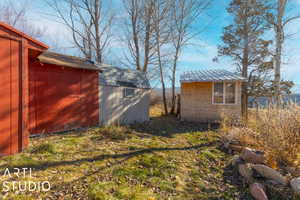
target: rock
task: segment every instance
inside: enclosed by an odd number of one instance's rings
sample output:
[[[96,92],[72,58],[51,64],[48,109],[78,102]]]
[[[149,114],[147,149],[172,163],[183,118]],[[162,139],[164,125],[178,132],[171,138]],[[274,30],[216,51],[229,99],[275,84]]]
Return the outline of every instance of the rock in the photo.
[[[295,193],[300,194],[300,177],[296,178],[295,178],[290,181],[290,184],[292,188]]]
[[[247,162],[255,164],[261,164],[265,163],[265,158],[262,152],[257,151],[249,148],[244,148],[241,153],[240,157]]]
[[[230,142],[228,141],[223,141],[223,144],[224,148],[228,149],[230,144]]]
[[[296,177],[300,176],[300,169],[299,169],[292,167],[285,167],[285,168],[288,172],[289,173],[294,177]]]
[[[271,179],[283,185],[287,185],[288,182],[287,179],[278,172],[275,170],[265,165],[260,164],[256,164],[251,167],[258,172],[261,175],[266,178]]]
[[[239,155],[237,155],[233,156],[234,157],[230,160],[230,164],[233,166],[237,166],[236,165],[243,162],[240,157]]]
[[[257,200],[268,200],[268,198],[265,192],[264,186],[262,184],[258,183],[254,183],[250,185],[250,192],[253,197]]]
[[[238,145],[230,144],[228,146],[229,150],[230,149],[237,152],[243,152],[241,151],[245,148],[243,147]]]
[[[250,164],[239,164],[238,166],[238,170],[240,174],[240,175],[244,177],[247,183],[252,183],[254,179],[253,178],[253,173],[252,168]]]
[[[264,182],[266,183],[264,184],[268,184],[274,186],[278,186],[281,184],[276,181],[272,180],[268,180]]]

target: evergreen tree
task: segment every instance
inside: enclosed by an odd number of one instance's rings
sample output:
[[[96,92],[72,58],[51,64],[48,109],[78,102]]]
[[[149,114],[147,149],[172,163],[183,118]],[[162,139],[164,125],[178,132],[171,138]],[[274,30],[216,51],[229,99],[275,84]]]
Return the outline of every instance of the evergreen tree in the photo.
[[[232,58],[237,66],[237,70],[246,78],[248,79],[248,82],[243,83],[242,88],[242,111],[244,119],[247,119],[248,96],[251,94],[251,88],[259,82],[262,83],[262,78],[267,76],[262,75],[265,73],[269,73],[272,69],[273,65],[271,61],[266,62],[270,57],[269,47],[272,41],[263,39],[265,32],[271,28],[266,19],[270,9],[269,5],[267,4],[265,0],[232,0],[227,10],[228,13],[233,16],[233,23],[224,28],[222,39],[223,44],[219,46],[219,56],[228,56]]]

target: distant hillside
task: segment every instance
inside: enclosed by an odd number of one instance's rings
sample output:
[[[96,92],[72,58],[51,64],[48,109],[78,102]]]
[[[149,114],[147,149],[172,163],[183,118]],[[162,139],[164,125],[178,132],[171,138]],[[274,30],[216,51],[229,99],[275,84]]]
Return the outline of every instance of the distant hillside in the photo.
[[[300,105],[300,94],[292,94],[288,96],[284,96],[283,98],[284,102],[292,102],[296,103]],[[270,101],[270,99],[266,97],[259,97],[257,100],[258,104],[263,106],[268,105],[268,104]],[[253,100],[254,99],[250,97],[249,100],[250,105],[252,104]]]
[[[162,89],[160,88],[154,88],[153,91],[156,92],[161,93],[162,91]],[[180,93],[180,87],[176,87],[175,90],[176,93]],[[171,88],[166,88],[166,92],[169,93],[171,93]]]

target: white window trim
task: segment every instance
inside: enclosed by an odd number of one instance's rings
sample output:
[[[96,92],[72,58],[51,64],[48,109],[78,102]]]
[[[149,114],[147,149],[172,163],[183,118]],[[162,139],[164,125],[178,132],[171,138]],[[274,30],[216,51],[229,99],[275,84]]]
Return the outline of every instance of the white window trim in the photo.
[[[228,82],[224,81],[222,82],[212,82],[212,104],[215,105],[237,105],[237,84],[238,86],[237,82],[234,82],[235,92],[235,102],[233,103],[225,103],[226,99],[226,86],[225,84],[229,82],[227,81]],[[214,87],[215,83],[223,83],[223,103],[214,103]]]
[[[123,96],[123,98],[127,99],[125,98],[130,98],[134,97],[136,92],[136,88],[130,87],[123,87],[123,93],[124,91]],[[131,95],[128,95],[124,96],[124,92],[125,94],[127,89],[131,89],[135,92]]]

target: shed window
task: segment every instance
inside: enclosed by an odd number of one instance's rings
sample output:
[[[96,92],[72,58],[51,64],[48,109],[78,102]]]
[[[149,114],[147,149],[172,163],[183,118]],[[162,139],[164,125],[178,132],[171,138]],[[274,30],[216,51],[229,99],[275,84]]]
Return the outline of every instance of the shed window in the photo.
[[[228,104],[234,104],[235,102],[235,83],[225,83],[225,103]]]
[[[213,103],[216,104],[235,104],[236,94],[236,84],[232,82],[225,82],[223,83],[214,83],[213,96]]]
[[[224,94],[223,83],[214,83],[214,95],[213,93],[214,99],[214,103],[219,104],[223,103],[223,98]]]
[[[133,88],[124,88],[123,92],[123,96],[124,98],[129,97],[131,97],[135,95],[135,89]]]

